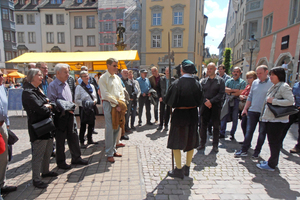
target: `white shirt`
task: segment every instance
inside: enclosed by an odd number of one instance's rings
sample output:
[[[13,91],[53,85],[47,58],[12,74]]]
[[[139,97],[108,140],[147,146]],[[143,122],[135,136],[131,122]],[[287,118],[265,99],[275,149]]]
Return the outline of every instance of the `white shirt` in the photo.
[[[116,107],[118,104],[118,100],[121,100],[125,102],[125,98],[124,89],[122,85],[120,77],[114,74],[113,75],[111,74],[107,71],[106,73],[101,76],[99,80],[99,84],[101,95],[101,99],[104,100],[109,101],[112,107]]]
[[[92,100],[91,96],[87,93],[88,92],[84,90],[81,85],[77,85],[76,89],[75,90],[75,102],[77,105],[82,107],[82,101],[88,101],[86,100],[92,101],[97,100],[97,97],[95,89],[93,85],[91,84],[90,84],[92,88],[93,92],[91,94],[93,98]]]

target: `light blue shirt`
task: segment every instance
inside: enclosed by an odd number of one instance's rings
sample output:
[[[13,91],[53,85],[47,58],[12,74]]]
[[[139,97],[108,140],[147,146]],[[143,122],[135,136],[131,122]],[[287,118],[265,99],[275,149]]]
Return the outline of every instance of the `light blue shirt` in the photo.
[[[257,112],[261,113],[267,93],[269,89],[273,84],[270,79],[271,78],[268,78],[264,81],[263,82],[258,79],[254,80],[251,87],[249,95],[247,99],[247,101],[251,101],[251,105],[249,109],[249,111],[253,112]]]
[[[9,125],[9,119],[7,114],[8,112],[8,101],[6,93],[6,91],[3,84],[0,87],[0,121],[5,121],[6,125],[10,126]]]
[[[151,85],[149,80],[148,78],[142,79],[144,78],[141,77],[137,78],[137,80],[140,86],[141,92],[141,94],[146,93],[144,94],[148,94],[149,90],[151,89]]]

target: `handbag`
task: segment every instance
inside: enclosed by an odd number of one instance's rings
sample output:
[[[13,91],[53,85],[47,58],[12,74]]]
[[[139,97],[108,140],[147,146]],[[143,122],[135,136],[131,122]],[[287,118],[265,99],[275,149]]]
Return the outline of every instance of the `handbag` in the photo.
[[[294,106],[284,106],[272,105],[271,103],[267,103],[267,105],[271,112],[274,114],[275,118],[284,117],[282,116],[292,115],[298,113],[299,111],[297,107],[293,105]]]
[[[239,110],[242,111],[243,111],[244,108],[246,103],[246,99],[242,100],[240,100],[239,103]]]
[[[8,131],[8,142],[7,140],[8,145],[12,145],[16,143],[19,139],[15,134],[16,133],[13,133],[9,128]]]
[[[52,118],[47,118],[39,122],[32,124],[33,129],[34,129],[36,134],[38,137],[39,138],[48,133],[55,130],[55,126],[53,122]]]
[[[299,111],[297,107],[293,105],[291,106],[284,106],[272,105],[271,103],[267,103],[267,105],[271,112],[274,114],[275,118],[284,117],[282,116],[292,115],[298,113]],[[281,86],[283,84],[281,84],[277,89],[275,93],[273,94],[273,98]]]

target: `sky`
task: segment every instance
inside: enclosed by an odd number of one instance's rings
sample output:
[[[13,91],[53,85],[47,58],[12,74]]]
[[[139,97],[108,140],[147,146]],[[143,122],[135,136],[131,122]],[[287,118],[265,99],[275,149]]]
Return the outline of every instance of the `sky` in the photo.
[[[208,34],[206,38],[206,42],[205,46],[209,48],[210,54],[217,54],[218,56],[219,52],[218,47],[224,36],[225,32],[226,20],[227,16],[228,6],[229,0],[205,0],[204,7],[204,13],[208,18],[208,20],[205,33],[206,32]]]

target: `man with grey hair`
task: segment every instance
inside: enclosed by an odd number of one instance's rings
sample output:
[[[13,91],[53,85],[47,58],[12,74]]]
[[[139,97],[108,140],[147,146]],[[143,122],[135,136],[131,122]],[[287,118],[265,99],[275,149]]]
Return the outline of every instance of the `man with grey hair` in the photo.
[[[235,140],[234,134],[235,134],[237,127],[238,122],[239,104],[239,96],[246,86],[246,82],[241,78],[240,77],[242,72],[240,67],[234,67],[233,72],[232,71],[233,76],[232,78],[227,80],[225,84],[226,99],[227,98],[228,98],[232,99],[232,103],[230,103],[228,108],[229,112],[225,115],[221,121],[220,138],[225,138],[225,133],[226,129],[227,121],[231,114],[232,118],[232,128],[230,133],[231,137],[230,140]]]
[[[71,154],[72,159],[71,163],[74,164],[87,165],[88,161],[82,159],[79,144],[78,134],[74,130],[74,111],[67,111],[62,117],[60,113],[56,114],[54,120],[56,127],[55,137],[56,141],[56,160],[58,168],[65,169],[69,169],[72,167],[66,163],[65,150],[65,140],[67,139],[68,144]],[[56,79],[49,85],[48,89],[48,93],[47,95],[51,102],[55,102],[59,99],[63,100],[67,102],[72,103],[72,94],[69,86],[66,82],[69,77],[69,68],[68,70],[69,65],[60,63],[55,66]]]
[[[127,69],[123,69],[122,72],[122,76],[121,80],[122,82],[125,86],[125,88],[129,95],[130,99],[127,105],[127,112],[125,116],[125,132],[128,133],[132,133],[131,129],[129,127],[129,117],[131,112],[133,97],[134,92],[134,88],[132,83],[128,78],[128,71]],[[123,139],[127,140],[130,138],[126,135],[122,136],[121,135],[121,139]]]
[[[53,80],[53,79],[48,76],[48,67],[46,63],[42,62],[38,62],[36,65],[36,67],[40,69],[43,75],[43,79],[41,85],[39,86],[43,91],[46,96],[47,96],[47,89],[49,85]]]
[[[254,80],[251,87],[245,106],[242,112],[242,116],[247,114],[247,124],[245,137],[241,149],[235,152],[234,156],[247,156],[248,151],[251,146],[251,142],[253,137],[253,134],[255,130],[260,117],[263,106],[266,96],[267,93],[269,89],[273,84],[268,76],[268,67],[265,65],[261,65],[256,68],[256,72],[258,79]],[[253,157],[256,158],[259,156],[260,150],[253,154]],[[259,130],[261,130],[261,124],[259,124]]]
[[[9,128],[9,119],[7,114],[8,110],[8,101],[5,88],[3,84],[3,74],[1,70],[0,71],[0,121],[0,133],[2,136],[5,143],[5,149],[4,153],[0,154],[0,198],[1,196],[1,192],[4,193],[8,193],[17,190],[17,186],[5,186],[6,173],[8,161],[8,133],[7,129]]]

